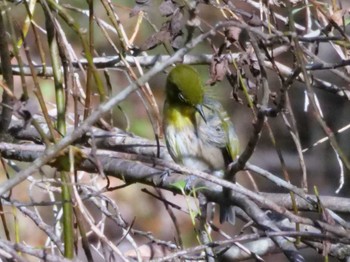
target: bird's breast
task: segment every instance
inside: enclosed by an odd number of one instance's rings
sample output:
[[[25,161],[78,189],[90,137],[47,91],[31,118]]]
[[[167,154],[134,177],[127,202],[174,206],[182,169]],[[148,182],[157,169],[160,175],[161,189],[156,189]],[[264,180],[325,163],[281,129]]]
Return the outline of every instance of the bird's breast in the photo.
[[[203,171],[223,170],[225,167],[224,160],[221,149],[211,144],[207,143],[205,139],[202,139],[201,132],[206,124],[204,121],[200,121],[195,117],[196,111],[190,114],[190,110],[179,110],[175,108],[170,108],[165,107],[164,117],[164,133],[168,150],[175,162],[182,164],[193,169],[197,169]]]
[[[174,126],[176,129],[181,130],[186,128],[191,125],[193,125],[194,120],[195,121],[194,117],[195,113],[195,109],[191,107],[187,106],[171,106],[165,105],[164,110],[164,121],[170,125]]]

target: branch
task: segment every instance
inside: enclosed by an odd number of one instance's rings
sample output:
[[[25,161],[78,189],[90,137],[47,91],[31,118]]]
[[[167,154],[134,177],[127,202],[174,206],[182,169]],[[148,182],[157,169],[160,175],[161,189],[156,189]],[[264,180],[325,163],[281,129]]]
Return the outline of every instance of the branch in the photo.
[[[137,80],[124,89],[118,94],[112,97],[107,101],[102,104],[77,128],[69,135],[65,137],[58,143],[54,146],[47,148],[45,154],[36,159],[29,168],[20,172],[13,178],[4,183],[0,187],[0,195],[2,195],[18,184],[23,181],[41,167],[46,164],[51,160],[58,156],[60,152],[85,134],[102,116],[108,112],[115,106],[122,101],[139,87],[145,84],[152,77],[159,72],[180,59],[195,46],[201,42],[210,35],[215,34],[217,28],[222,27],[221,23],[215,28],[206,33],[200,35],[183,48],[179,50],[170,58],[162,63],[157,64]]]
[[[163,63],[172,57],[168,55],[157,55],[155,56],[125,56],[124,61],[118,56],[113,56],[97,57],[93,58],[93,63],[97,69],[105,69],[124,68],[126,67],[125,63],[133,67],[134,67],[138,64],[143,67],[150,67],[159,63]],[[344,98],[350,101],[350,92],[347,86],[339,86],[335,84],[313,76],[314,81],[313,86],[316,88],[335,94]],[[194,55],[188,54],[174,60],[174,63],[180,63],[194,65],[210,65],[213,59],[213,55],[209,54]],[[34,67],[37,76],[48,77],[53,77],[53,71],[52,67],[38,65]],[[287,77],[293,74],[293,69],[276,61],[275,63],[281,73]],[[82,66],[86,67],[88,64],[85,58],[72,62],[73,67],[78,71],[80,71]],[[242,53],[232,53],[223,55],[228,62],[228,63],[232,64],[234,60],[238,59]],[[29,66],[23,66],[22,68],[24,76],[33,76]],[[21,75],[21,70],[18,65],[12,65],[12,71],[13,75]],[[269,61],[264,61],[264,65],[271,70],[275,70]],[[301,73],[298,77],[303,83],[303,77]],[[324,67],[333,67],[329,64],[325,64]],[[309,65],[309,70],[312,70],[312,64]],[[0,73],[2,73],[1,68],[0,69]]]
[[[262,207],[275,210],[271,203],[280,205],[292,210],[290,200],[288,200],[288,194],[283,194],[279,197],[274,197],[279,195],[267,193],[255,193],[206,173],[194,171],[170,162],[144,155],[139,155],[131,153],[118,152],[99,149],[96,154],[103,167],[103,171],[108,175],[122,179],[129,183],[134,183],[138,182],[155,186],[171,191],[176,192],[176,189],[171,185],[183,177],[172,175],[165,179],[163,176],[170,168],[174,173],[180,173],[197,176],[203,179],[221,186],[227,187],[251,198]],[[4,158],[26,162],[31,162],[45,152],[45,148],[43,145],[23,144],[0,143],[0,152]],[[349,213],[350,200],[346,198],[324,196],[320,198],[324,207],[332,210],[336,212]],[[213,185],[205,188],[205,192],[211,201],[220,203],[222,190],[222,188]],[[316,200],[316,196],[312,195],[305,195],[305,198],[297,197],[297,204],[302,210],[317,211],[316,207],[310,204],[306,199]],[[83,170],[92,173],[97,171],[96,166],[90,158],[86,158],[76,169]],[[91,149],[83,147],[82,152],[88,157],[91,153]],[[128,151],[132,152],[134,147],[132,145],[124,147],[121,144],[121,148],[126,148]],[[139,140],[135,138],[134,146]],[[164,159],[170,156],[163,154]],[[152,155],[157,151],[154,147]],[[139,152],[138,145],[135,149]]]
[[[60,261],[65,262],[72,261],[67,259],[66,259],[61,256],[58,256],[50,254],[44,250],[32,248],[25,244],[17,243],[10,242],[2,239],[0,239],[0,247],[2,252],[7,252],[9,256],[8,259],[16,261],[27,261],[27,259],[24,259],[21,255],[20,257],[19,253],[22,253],[38,258],[43,261],[53,262]]]

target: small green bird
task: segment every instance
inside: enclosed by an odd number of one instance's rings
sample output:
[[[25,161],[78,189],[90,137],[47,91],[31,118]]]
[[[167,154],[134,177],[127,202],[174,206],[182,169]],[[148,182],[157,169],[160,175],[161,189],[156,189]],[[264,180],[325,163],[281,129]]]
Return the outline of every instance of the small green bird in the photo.
[[[199,74],[193,67],[186,65],[176,65],[169,73],[166,82],[166,98],[164,106],[163,119],[163,125],[166,144],[169,152],[174,161],[187,167],[214,174],[223,177],[227,166],[237,157],[239,149],[239,142],[232,123],[228,115],[219,102],[204,95],[204,88]],[[231,209],[221,205],[220,210],[220,222],[229,221],[234,220]]]

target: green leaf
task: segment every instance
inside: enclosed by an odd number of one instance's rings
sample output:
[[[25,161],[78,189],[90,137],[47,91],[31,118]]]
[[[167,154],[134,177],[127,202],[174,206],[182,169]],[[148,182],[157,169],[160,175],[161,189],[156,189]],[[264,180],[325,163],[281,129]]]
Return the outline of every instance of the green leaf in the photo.
[[[184,192],[186,187],[186,181],[184,180],[180,180],[176,182],[171,184],[171,186],[175,187],[176,188],[182,192]]]
[[[345,26],[349,25],[350,23],[350,18],[345,18],[347,19],[344,19]]]

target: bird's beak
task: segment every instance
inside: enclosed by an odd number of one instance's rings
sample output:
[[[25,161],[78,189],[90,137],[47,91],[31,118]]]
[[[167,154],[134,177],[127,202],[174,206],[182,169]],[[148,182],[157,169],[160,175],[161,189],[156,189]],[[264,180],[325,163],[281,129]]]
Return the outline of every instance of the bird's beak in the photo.
[[[206,122],[207,122],[205,117],[202,105],[196,105],[195,108],[196,110],[200,115],[206,124]]]

